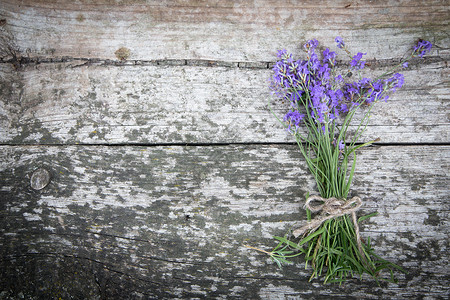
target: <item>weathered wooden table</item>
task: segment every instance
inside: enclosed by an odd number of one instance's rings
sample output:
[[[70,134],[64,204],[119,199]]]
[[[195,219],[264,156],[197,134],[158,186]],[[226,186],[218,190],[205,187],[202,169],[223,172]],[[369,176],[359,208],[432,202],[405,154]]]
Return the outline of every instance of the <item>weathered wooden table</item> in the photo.
[[[309,0],[297,5],[278,1],[140,1],[2,0],[0,4],[1,59],[0,68],[0,229],[1,261],[0,299],[107,299],[204,298],[319,299],[331,296],[338,298],[448,298],[449,289],[449,134],[449,1],[332,1],[322,4]],[[266,108],[270,94],[267,84],[277,49],[285,48],[300,54],[300,43],[312,38],[335,50],[334,39],[339,34],[353,51],[367,52],[370,72],[378,74],[396,63],[421,37],[436,45],[427,59],[413,61],[404,72],[407,84],[387,102],[377,105],[364,140],[380,137],[380,143],[360,150],[352,194],[362,196],[364,204],[361,214],[379,212],[361,226],[363,238],[371,237],[378,254],[404,267],[409,273],[398,274],[399,284],[383,283],[379,287],[370,278],[354,279],[343,285],[323,285],[317,278],[308,283],[310,274],[301,258],[281,270],[264,254],[245,248],[245,244],[268,250],[275,245],[272,235],[282,235],[306,218],[302,205],[307,192],[316,192],[313,179],[292,140]],[[274,111],[281,115],[286,107],[276,102]]]

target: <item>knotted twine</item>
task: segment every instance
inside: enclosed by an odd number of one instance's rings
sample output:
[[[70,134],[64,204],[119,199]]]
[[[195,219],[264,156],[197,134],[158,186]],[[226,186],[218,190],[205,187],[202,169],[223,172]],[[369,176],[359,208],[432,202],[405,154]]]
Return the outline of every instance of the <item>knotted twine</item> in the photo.
[[[305,207],[312,212],[317,212],[321,211],[321,214],[300,228],[293,231],[293,234],[295,238],[308,232],[312,232],[319,228],[321,224],[327,220],[344,215],[351,214],[354,225],[357,244],[359,251],[364,259],[364,252],[363,252],[359,228],[355,212],[362,206],[362,200],[356,196],[347,201],[338,199],[333,197],[331,198],[323,198],[317,195],[312,195],[306,200]],[[324,204],[314,205],[310,203],[314,201],[319,201]]]

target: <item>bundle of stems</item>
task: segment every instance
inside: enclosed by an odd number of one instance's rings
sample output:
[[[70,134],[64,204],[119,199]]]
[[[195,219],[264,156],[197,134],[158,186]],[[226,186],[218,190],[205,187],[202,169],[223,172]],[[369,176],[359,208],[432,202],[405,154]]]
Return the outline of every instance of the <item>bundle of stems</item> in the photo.
[[[384,279],[394,282],[394,270],[404,271],[401,267],[385,260],[375,254],[370,242],[370,237],[362,246],[362,254],[357,244],[354,224],[349,215],[345,215],[325,221],[318,229],[303,237],[299,242],[295,243],[284,237],[275,237],[279,242],[270,255],[280,267],[284,263],[289,263],[289,258],[304,254],[307,268],[309,262],[313,269],[310,280],[321,276],[325,272],[324,283],[343,282],[350,276],[368,274],[378,281],[381,270],[385,269],[390,273],[390,277]],[[363,144],[356,144],[358,138],[366,129],[372,106],[370,106],[358,126],[350,142],[340,149],[335,141],[345,140],[348,129],[356,110],[349,112],[342,123],[341,128],[337,128],[335,121],[325,123],[325,128],[319,128],[308,110],[303,124],[307,127],[308,136],[304,136],[298,131],[294,133],[299,148],[310,170],[314,177],[321,197],[328,198],[347,199],[350,189],[356,165],[356,150],[362,147],[367,146],[378,140],[374,140]],[[308,108],[308,93],[304,93],[298,104]],[[358,223],[364,220],[376,214],[372,214],[358,218]],[[311,222],[311,212],[307,209],[307,219]],[[351,166],[348,175],[347,173],[351,162]],[[338,138],[334,136],[338,131]],[[359,99],[362,103],[365,99]],[[349,160],[352,155],[352,162]]]
[[[400,67],[407,67],[407,60],[413,57],[422,56],[431,50],[431,42],[420,40],[409,57],[403,60],[395,67],[373,80],[359,76],[359,81],[343,84],[343,78],[352,71],[358,71],[365,66],[361,60],[363,52],[351,57],[341,38],[337,37],[338,48],[343,48],[352,59],[351,67],[344,76],[335,75],[335,53],[325,49],[321,63],[314,51],[318,44],[316,40],[309,41],[304,45],[309,59],[295,61],[286,50],[280,50],[277,55],[280,59],[273,69],[272,88],[279,97],[290,101],[292,107],[282,120],[275,116],[293,135],[308,167],[315,179],[320,196],[324,199],[334,198],[344,200],[348,197],[356,166],[356,151],[377,141],[375,140],[364,143],[357,143],[367,127],[371,111],[375,103],[388,99],[387,93],[394,91],[403,85],[403,75],[394,72]],[[273,237],[279,242],[271,252],[265,251],[280,267],[284,264],[291,263],[291,259],[303,254],[306,261],[306,267],[311,266],[313,270],[310,280],[324,275],[324,283],[343,283],[347,278],[359,275],[368,274],[377,281],[382,280],[395,281],[394,270],[405,272],[402,268],[378,256],[372,247],[369,237],[366,242],[360,242],[358,224],[376,213],[358,218],[343,215],[325,220],[321,225],[306,232],[297,240],[292,240],[289,235],[282,237]],[[355,129],[350,135],[349,130],[356,112],[361,107],[367,108]],[[312,219],[311,212],[306,209],[308,222]],[[388,277],[381,275],[383,270],[389,273]],[[390,79],[385,77],[393,75]]]
[[[279,242],[270,255],[281,268],[281,263],[289,263],[288,259],[300,255],[305,254],[306,268],[309,262],[313,269],[310,280],[319,277],[325,272],[324,283],[343,282],[350,276],[368,274],[378,281],[381,270],[386,269],[390,274],[389,281],[395,282],[393,271],[396,269],[403,272],[402,268],[381,258],[375,254],[370,242],[370,237],[362,246],[363,252],[358,248],[354,224],[349,215],[346,215],[327,220],[316,230],[301,238],[296,244],[285,237],[275,237]],[[305,123],[309,127],[310,136],[304,137],[299,132],[295,133],[296,142],[310,170],[314,177],[321,197],[328,198],[347,199],[356,166],[356,149],[367,146],[378,140],[374,140],[363,144],[356,144],[357,138],[365,130],[372,105],[365,114],[357,129],[351,142],[340,150],[338,146],[333,147],[334,133],[336,129],[336,122],[330,122],[331,126],[325,125],[325,133],[320,130],[311,118],[307,117]],[[344,140],[351,120],[356,111],[352,111],[345,118],[337,140]],[[359,218],[358,223],[376,214],[376,213]],[[311,212],[307,209],[307,219],[311,222]],[[351,167],[348,175],[347,172],[351,162]],[[348,159],[352,155],[352,162]]]

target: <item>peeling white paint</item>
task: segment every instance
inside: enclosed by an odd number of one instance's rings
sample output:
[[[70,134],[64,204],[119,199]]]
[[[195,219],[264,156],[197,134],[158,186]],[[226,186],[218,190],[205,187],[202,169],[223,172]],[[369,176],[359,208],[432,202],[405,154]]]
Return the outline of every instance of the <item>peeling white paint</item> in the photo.
[[[29,222],[36,221],[42,221],[42,219],[40,215],[36,214],[27,213],[23,213],[23,215],[27,221],[31,221]]]
[[[283,300],[287,299],[287,295],[289,295],[289,299],[302,299],[299,297],[293,298],[292,294],[293,295],[297,294],[297,293],[292,287],[284,285],[280,285],[276,286],[272,284],[270,284],[265,287],[261,288],[259,292],[258,291],[258,296],[262,299],[279,300]]]

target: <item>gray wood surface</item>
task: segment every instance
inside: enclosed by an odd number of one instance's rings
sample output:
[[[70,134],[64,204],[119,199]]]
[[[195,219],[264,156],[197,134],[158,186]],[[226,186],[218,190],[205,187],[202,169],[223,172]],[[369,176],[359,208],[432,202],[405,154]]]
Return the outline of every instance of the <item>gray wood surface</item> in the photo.
[[[300,41],[316,38],[325,45],[332,45],[337,34],[342,36],[353,51],[368,51],[369,58],[388,59],[401,57],[414,43],[414,39],[423,38],[441,45],[439,52],[448,55],[448,24],[449,10],[448,1],[432,0],[411,0],[398,2],[372,1],[348,1],[344,0],[319,2],[313,0],[293,2],[269,0],[245,1],[152,1],[126,0],[112,1],[108,0],[88,1],[47,0],[43,1],[29,0],[2,0],[4,10],[1,15],[10,25],[22,50],[32,57],[39,56],[50,58],[67,56],[72,57],[116,59],[115,52],[124,46],[130,50],[129,59],[143,60],[152,59],[206,59],[224,61],[271,61],[278,48],[298,49]]]
[[[301,207],[305,194],[314,189],[314,184],[295,146],[241,146],[166,147],[4,146],[0,169],[3,181],[1,192],[8,201],[2,201],[2,269],[4,281],[13,286],[15,281],[20,280],[19,286],[26,292],[32,291],[35,284],[40,284],[42,295],[74,295],[88,293],[106,298],[113,295],[131,297],[184,297],[295,298],[334,296],[375,297],[443,296],[448,290],[448,242],[447,235],[449,211],[447,177],[450,147],[404,146],[371,147],[360,152],[353,192],[363,197],[364,205],[360,214],[380,212],[362,226],[363,238],[372,237],[378,254],[405,267],[409,274],[399,276],[399,284],[383,284],[378,288],[371,279],[351,280],[343,286],[321,286],[318,280],[308,283],[309,274],[301,261],[280,271],[264,254],[244,248],[245,244],[268,250],[274,245],[271,235],[283,235],[293,226],[299,226],[306,217]],[[53,175],[49,186],[40,192],[30,188],[29,179],[34,170],[44,167]]]
[[[252,69],[233,67],[173,66],[119,66],[101,65],[74,67],[85,62],[74,61],[65,63],[48,63],[26,67],[16,81],[10,81],[10,85],[20,85],[19,89],[9,89],[13,95],[4,95],[15,100],[5,104],[2,119],[2,128],[0,140],[5,143],[22,144],[38,143],[45,144],[85,143],[94,144],[146,143],[176,143],[283,142],[292,141],[292,137],[284,131],[274,116],[268,112],[268,101],[271,97],[267,82],[271,75],[271,69]],[[423,66],[413,66],[403,72],[407,80],[405,87],[392,96],[386,103],[381,103],[375,108],[365,140],[380,138],[383,143],[444,143],[449,141],[448,107],[450,102],[448,90],[450,85],[446,60]],[[272,109],[281,118],[289,107],[273,100]],[[375,69],[376,74],[392,67]]]
[[[2,0],[0,8],[0,299],[152,299],[156,298],[315,299],[332,298],[409,299],[447,299],[450,287],[448,244],[450,146],[449,141],[449,1],[304,1],[295,4],[277,1],[134,1]],[[405,71],[406,85],[387,101],[376,106],[363,141],[378,138],[382,141],[358,152],[357,168],[351,194],[360,196],[364,203],[359,215],[379,212],[361,225],[363,239],[370,237],[378,254],[408,270],[408,274],[396,274],[400,282],[377,285],[370,278],[354,279],[343,285],[323,285],[319,279],[308,282],[310,274],[301,258],[281,270],[263,254],[246,248],[244,244],[268,250],[275,245],[272,235],[283,235],[291,228],[301,225],[306,218],[302,208],[306,192],[315,193],[315,183],[291,137],[272,116],[267,106],[270,95],[267,85],[276,51],[282,47],[301,55],[300,44],[311,37],[335,51],[334,38],[342,35],[351,51],[367,52],[367,74],[378,75],[394,66],[419,38],[430,40],[435,45],[429,58],[413,61]],[[287,105],[274,100],[273,111],[281,117]],[[50,180],[47,184],[43,169],[49,172]]]

